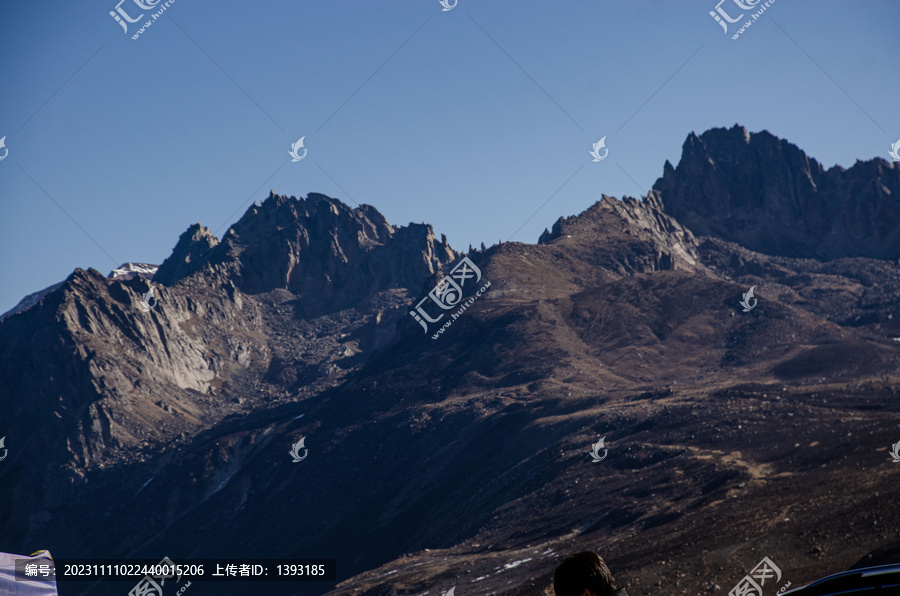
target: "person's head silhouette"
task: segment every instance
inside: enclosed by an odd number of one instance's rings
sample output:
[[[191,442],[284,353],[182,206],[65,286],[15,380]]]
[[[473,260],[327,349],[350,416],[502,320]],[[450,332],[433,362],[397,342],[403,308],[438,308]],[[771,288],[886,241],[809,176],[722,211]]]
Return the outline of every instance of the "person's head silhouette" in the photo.
[[[614,579],[609,569],[601,557],[593,552],[580,552],[565,559],[555,570],[553,581],[555,596],[628,596],[624,589],[618,590]]]

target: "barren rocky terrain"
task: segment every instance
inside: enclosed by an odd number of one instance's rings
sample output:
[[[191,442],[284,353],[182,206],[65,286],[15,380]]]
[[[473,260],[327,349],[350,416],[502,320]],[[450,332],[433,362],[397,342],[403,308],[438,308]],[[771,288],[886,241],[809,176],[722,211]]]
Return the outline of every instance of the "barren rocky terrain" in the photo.
[[[554,222],[536,244],[506,243],[460,254],[424,224],[392,225],[371,205],[353,209],[323,194],[297,198],[273,194],[217,239],[198,223],[188,228],[151,280],[78,270],[40,301],[0,321],[0,405],[14,450],[3,464],[0,498],[0,551],[26,553],[46,547],[57,557],[337,558],[338,582],[254,585],[258,594],[438,594],[456,585],[456,594],[538,595],[547,593],[553,568],[567,554],[588,548],[600,552],[631,595],[724,594],[766,555],[793,586],[854,566],[900,561],[900,502],[889,447],[900,440],[900,245],[897,229],[900,168],[881,159],[826,171],[786,140],[736,127],[689,135],[678,167],[667,164],[653,191],[641,199],[603,197],[581,214]],[[424,329],[408,314],[465,256],[481,271],[481,283],[464,285],[461,305],[488,280],[491,285],[436,340],[431,337],[447,318]],[[131,586],[111,584],[61,586],[60,594],[121,594]],[[247,587],[196,583],[191,594],[248,594]],[[287,452],[302,435],[310,455],[295,465]],[[595,464],[587,451],[604,436],[608,457]],[[152,286],[159,304],[145,313],[137,305]],[[752,285],[757,303],[748,313],[738,304]]]

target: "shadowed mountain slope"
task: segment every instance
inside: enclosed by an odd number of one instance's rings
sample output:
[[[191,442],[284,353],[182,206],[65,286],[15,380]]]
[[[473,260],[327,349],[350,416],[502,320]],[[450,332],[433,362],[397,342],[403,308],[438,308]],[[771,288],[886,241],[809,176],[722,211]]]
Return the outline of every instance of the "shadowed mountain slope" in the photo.
[[[393,226],[369,205],[354,209],[321,194],[298,199],[274,195],[248,211],[219,241],[198,224],[188,229],[152,279],[111,279],[80,269],[30,308],[0,321],[0,407],[8,417],[10,457],[2,465],[11,490],[0,492],[0,550],[22,553],[48,547],[56,557],[332,557],[338,560],[338,582],[254,586],[262,594],[419,594],[457,588],[456,594],[542,594],[558,559],[576,549],[600,549],[635,594],[691,594],[726,591],[765,555],[773,559],[793,584],[897,551],[900,508],[888,447],[900,421],[900,322],[895,311],[900,269],[894,262],[838,253],[849,241],[838,227],[828,262],[756,252],[713,227],[695,229],[669,211],[709,174],[701,171],[639,200],[605,197],[577,216],[559,219],[535,245],[508,243],[460,256],[425,225]],[[478,283],[440,297],[463,312],[427,305],[440,320],[423,329],[409,314],[436,287],[446,289],[464,255],[480,274]],[[304,436],[308,458],[293,464],[287,451]],[[587,452],[604,436],[609,456],[594,464]],[[80,587],[90,594],[121,593],[121,583]],[[139,308],[140,299],[152,286],[159,303],[147,313]],[[210,583],[218,594],[246,594],[246,587]],[[751,285],[758,301],[748,313],[738,303]]]
[[[675,169],[667,160],[662,177],[652,187],[664,197],[664,211],[697,234],[718,237],[766,254],[824,259],[859,256],[887,259],[900,259],[900,165],[878,158],[865,162],[858,162],[848,169],[836,166],[826,170],[796,146],[765,131],[753,134],[736,125],[730,129],[712,129],[699,136],[691,132],[683,146],[681,160]]]

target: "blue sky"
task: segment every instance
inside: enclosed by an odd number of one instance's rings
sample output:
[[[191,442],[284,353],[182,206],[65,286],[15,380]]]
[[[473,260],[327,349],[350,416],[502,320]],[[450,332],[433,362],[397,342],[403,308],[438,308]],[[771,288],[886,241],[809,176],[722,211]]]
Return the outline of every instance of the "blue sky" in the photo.
[[[351,2],[340,0],[175,2],[135,41],[109,15],[119,0],[0,2],[0,136],[6,135],[7,158],[0,162],[0,313],[27,294],[63,279],[77,266],[107,272],[126,260],[159,263],[169,255],[180,233],[198,220],[221,235],[254,200],[262,200],[270,190],[299,197],[313,191],[378,208],[393,224],[428,221],[458,249],[510,239],[531,243],[559,217],[580,213],[604,194],[638,196],[651,187],[667,159],[677,164],[686,134],[737,123],[786,138],[828,167],[884,156],[900,134],[900,79],[896,60],[900,2],[776,1],[735,41],[708,15],[718,0],[679,2],[631,0],[459,0],[455,9],[443,12],[438,0]],[[604,134],[609,156],[594,164],[587,151]],[[292,164],[287,151],[303,135],[308,157]],[[149,12],[126,0],[120,6],[131,16]],[[730,0],[721,5],[733,17],[743,12]]]

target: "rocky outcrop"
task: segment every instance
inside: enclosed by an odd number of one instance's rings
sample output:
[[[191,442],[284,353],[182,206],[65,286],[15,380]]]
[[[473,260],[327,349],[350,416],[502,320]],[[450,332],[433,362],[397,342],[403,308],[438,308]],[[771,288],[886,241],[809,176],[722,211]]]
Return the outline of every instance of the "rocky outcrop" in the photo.
[[[154,277],[155,281],[167,285],[172,285],[178,280],[186,277],[199,270],[206,265],[213,248],[218,245],[219,241],[208,228],[196,223],[189,227],[180,237],[171,255],[159,266]]]
[[[661,210],[658,193],[652,192],[642,201],[626,196],[621,201],[603,194],[601,200],[582,213],[568,218],[561,218],[555,222],[551,230],[545,230],[539,239],[538,244],[548,244],[564,239],[575,238],[572,248],[580,252],[589,251],[597,254],[590,260],[608,270],[623,275],[652,271],[676,269],[694,271],[701,267],[697,253],[697,241],[691,232]]]
[[[660,194],[664,211],[697,234],[721,238],[765,254],[826,260],[842,257],[862,256],[885,259],[900,259],[900,167],[878,158],[865,162],[858,162],[849,169],[836,166],[827,170],[794,145],[767,132],[750,133],[737,125],[730,129],[712,129],[699,136],[691,132],[683,146],[682,156],[677,168],[666,162],[663,175],[653,187]]]
[[[131,461],[142,449],[179,442],[231,414],[259,408],[264,401],[287,400],[336,382],[362,360],[358,355],[387,340],[400,314],[407,286],[417,286],[457,255],[444,240],[436,240],[429,225],[392,226],[371,206],[354,209],[320,194],[300,200],[273,195],[261,204],[252,206],[221,242],[198,223],[180,236],[171,256],[161,265],[125,264],[107,277],[94,270],[76,270],[66,280],[31,297],[0,322],[0,409],[10,428],[31,430],[19,433],[8,431],[19,452],[41,452],[43,465],[27,472],[12,497],[44,511],[69,499],[73,481],[113,462]],[[26,517],[0,520],[12,533],[39,532],[42,524],[28,523]],[[28,486],[54,486],[52,491],[36,494]],[[0,501],[0,510],[13,511],[11,503]]]
[[[436,241],[430,226],[393,227],[370,205],[355,209],[317,193],[301,200],[273,195],[261,204],[252,206],[221,242],[198,223],[182,234],[171,255],[160,267],[125,264],[107,277],[93,270],[77,270],[68,278],[29,302],[30,308],[10,314],[0,327],[0,390],[6,413],[14,419],[32,410],[53,414],[67,430],[63,450],[77,467],[89,467],[111,449],[133,446],[145,440],[169,440],[199,418],[205,401],[236,385],[244,371],[257,366],[263,375],[279,377],[272,371],[290,361],[295,369],[306,368],[315,380],[320,371],[315,364],[334,348],[320,338],[343,331],[309,329],[308,362],[272,358],[272,348],[279,352],[290,328],[281,322],[283,295],[261,306],[251,296],[285,289],[295,312],[309,318],[355,306],[385,292],[416,287],[457,255],[444,240]],[[385,299],[379,299],[373,319],[389,318]],[[151,310],[142,305],[142,298],[152,289]],[[358,348],[341,348],[341,355],[354,355]]]
[[[252,308],[245,310],[239,296],[225,292],[197,300],[140,279],[111,280],[94,270],[77,270],[38,306],[7,319],[0,327],[0,385],[6,414],[13,419],[52,416],[64,431],[57,436],[67,455],[64,459],[76,467],[90,467],[112,449],[137,445],[146,440],[168,440],[197,423],[197,399],[207,394],[215,377],[227,372],[232,375],[242,350],[264,357],[265,345],[249,336],[259,331],[259,316]],[[233,328],[238,319],[243,329],[235,330],[229,344],[224,345],[215,338],[216,327]],[[142,297],[154,286],[154,307],[147,313],[141,309]]]
[[[216,277],[232,279],[241,291],[254,295],[277,289],[284,289],[298,296],[307,315],[331,312],[357,304],[386,289],[416,286],[458,256],[444,239],[437,240],[430,225],[392,226],[375,208],[365,205],[355,209],[322,194],[311,193],[304,199],[273,194],[260,205],[255,204],[228,231],[220,243],[197,223],[182,235],[173,253],[160,267],[155,279],[170,286],[194,272],[206,269]]]

